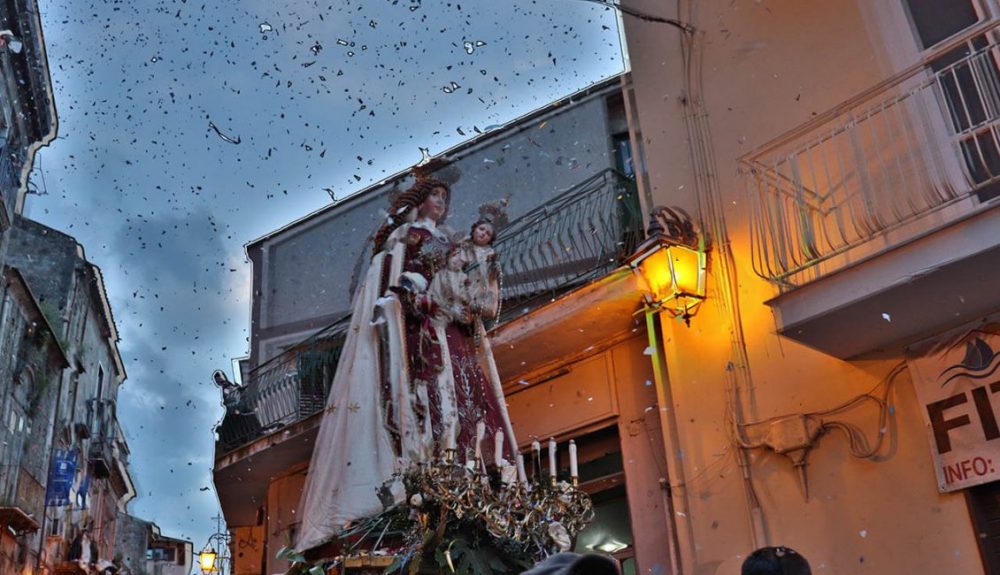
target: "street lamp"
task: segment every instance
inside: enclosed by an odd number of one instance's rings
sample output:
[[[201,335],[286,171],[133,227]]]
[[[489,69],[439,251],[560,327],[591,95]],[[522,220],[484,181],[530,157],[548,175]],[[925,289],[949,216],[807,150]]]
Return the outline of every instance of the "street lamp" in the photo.
[[[646,239],[629,259],[629,266],[636,275],[647,307],[657,311],[664,311],[690,324],[690,320],[706,296],[707,259],[704,241],[696,232],[688,216],[678,208],[654,208]]]
[[[218,515],[214,518],[216,522],[216,532],[209,536],[204,548],[199,554],[199,566],[203,575],[229,575],[231,568],[231,558],[228,553],[230,538],[228,530],[222,530],[222,516]]]
[[[206,547],[199,554],[199,563],[201,571],[205,575],[210,575],[216,571],[216,562],[217,554],[215,550],[206,543]]]

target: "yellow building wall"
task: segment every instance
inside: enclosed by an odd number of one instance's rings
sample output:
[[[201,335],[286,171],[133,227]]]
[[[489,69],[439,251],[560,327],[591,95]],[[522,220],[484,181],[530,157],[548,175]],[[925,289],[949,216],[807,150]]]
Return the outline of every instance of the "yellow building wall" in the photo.
[[[285,573],[291,565],[288,561],[276,559],[276,554],[282,548],[292,545],[297,534],[296,530],[298,522],[297,512],[301,497],[308,465],[300,465],[290,469],[287,473],[272,479],[268,487],[266,513],[264,527],[266,544],[265,553],[266,574]]]
[[[646,153],[649,192],[655,205],[678,205],[697,215],[697,188],[690,147],[707,143],[715,157],[710,176],[718,184],[735,260],[735,281],[752,382],[738,407],[749,422],[781,415],[826,410],[873,388],[903,357],[845,362],[776,335],[776,320],[765,302],[779,294],[774,286],[755,275],[750,266],[748,203],[737,169],[737,157],[892,75],[892,46],[855,2],[684,0],[679,2],[629,1],[626,5],[655,15],[679,18],[694,24],[702,62],[688,77],[701,77],[710,135],[689,133],[684,116],[692,112],[679,31],[625,16],[635,95],[633,116]],[[982,567],[963,494],[938,494],[925,429],[906,370],[895,382],[886,445],[877,461],[852,458],[845,435],[835,431],[823,436],[808,457],[808,502],[789,459],[761,449],[749,452],[751,480],[760,502],[764,529],[758,544],[787,545],[802,551],[817,573],[982,573]],[[731,397],[727,389],[734,376],[733,326],[715,281],[719,263],[717,251],[710,254],[709,299],[689,326],[666,318],[661,324],[672,404],[660,407],[677,428],[678,440],[667,449],[679,466],[673,470],[675,519],[684,574],[707,575],[737,573],[743,558],[754,547],[747,494],[727,417]],[[872,440],[878,432],[877,410],[867,407],[832,417],[857,423]]]
[[[250,526],[248,527],[237,527],[232,530],[231,557],[233,557],[233,575],[259,575],[262,570],[265,546],[264,541],[264,526]]]

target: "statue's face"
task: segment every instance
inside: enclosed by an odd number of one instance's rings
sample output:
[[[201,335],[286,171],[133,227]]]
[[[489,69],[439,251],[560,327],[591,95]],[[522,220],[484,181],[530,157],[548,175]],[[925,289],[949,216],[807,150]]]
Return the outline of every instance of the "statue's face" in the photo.
[[[482,246],[487,246],[492,242],[494,235],[494,228],[490,223],[482,222],[475,227],[472,232],[472,240],[475,245]]]
[[[428,218],[435,222],[439,222],[444,216],[447,209],[448,191],[442,187],[435,187],[418,209],[418,215],[423,218]]]

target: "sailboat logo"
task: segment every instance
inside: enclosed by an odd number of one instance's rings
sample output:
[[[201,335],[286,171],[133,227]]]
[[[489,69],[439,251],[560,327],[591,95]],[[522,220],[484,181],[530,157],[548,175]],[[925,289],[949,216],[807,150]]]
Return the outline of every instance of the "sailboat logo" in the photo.
[[[983,379],[989,377],[1000,368],[1000,354],[996,353],[984,340],[978,337],[966,342],[966,352],[961,362],[946,369],[939,375],[938,379],[945,378],[941,385],[942,388],[956,378],[963,377],[970,379]]]

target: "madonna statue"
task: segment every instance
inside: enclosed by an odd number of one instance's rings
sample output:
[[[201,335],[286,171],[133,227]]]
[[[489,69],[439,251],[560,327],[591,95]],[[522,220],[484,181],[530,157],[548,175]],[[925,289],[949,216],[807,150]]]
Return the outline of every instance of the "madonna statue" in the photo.
[[[305,484],[300,512],[301,524],[296,549],[306,550],[328,542],[352,521],[377,514],[384,508],[376,490],[388,483],[397,503],[405,493],[396,478],[414,464],[443,457],[445,450],[453,450],[460,460],[515,462],[517,448],[482,318],[495,316],[498,298],[497,282],[481,279],[488,269],[468,250],[469,243],[492,252],[493,226],[473,226],[473,238],[458,243],[442,225],[449,205],[450,188],[442,182],[423,176],[392,202],[387,220],[375,235],[372,261],[354,296],[353,313],[338,367],[332,383]],[[502,444],[502,454],[493,453]]]

